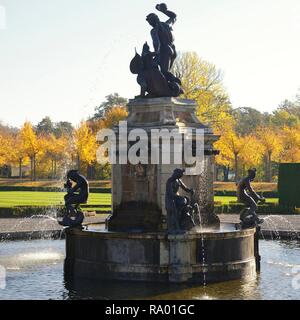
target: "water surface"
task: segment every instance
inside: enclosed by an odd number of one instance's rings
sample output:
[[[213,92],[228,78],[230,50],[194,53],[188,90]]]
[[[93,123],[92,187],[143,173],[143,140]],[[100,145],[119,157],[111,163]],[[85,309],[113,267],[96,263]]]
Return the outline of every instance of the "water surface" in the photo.
[[[239,280],[209,285],[205,287],[198,285],[186,285],[128,282],[114,281],[100,282],[78,280],[72,283],[65,281],[63,271],[63,263],[65,251],[65,240],[35,240],[31,241],[4,242],[0,244],[0,264],[6,268],[6,288],[0,291],[0,299],[132,299],[300,299],[300,290],[293,289],[292,281],[296,274],[295,267],[299,266],[298,272],[300,272],[300,242],[294,241],[260,241],[260,252],[262,257],[261,272],[254,281],[246,282]]]

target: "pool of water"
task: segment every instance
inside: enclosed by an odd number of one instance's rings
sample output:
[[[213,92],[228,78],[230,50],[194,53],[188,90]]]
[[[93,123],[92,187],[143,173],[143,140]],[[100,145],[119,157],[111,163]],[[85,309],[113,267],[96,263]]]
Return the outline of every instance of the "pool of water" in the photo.
[[[209,285],[205,287],[198,285],[186,285],[128,282],[113,281],[107,282],[78,280],[74,282],[64,280],[63,265],[65,246],[64,240],[36,240],[32,241],[4,242],[0,244],[0,270],[6,270],[6,286],[2,290],[4,283],[0,281],[0,299],[112,299],[300,299],[300,242],[294,241],[260,241],[260,251],[262,258],[261,271],[255,280],[249,282],[239,281],[233,281]]]

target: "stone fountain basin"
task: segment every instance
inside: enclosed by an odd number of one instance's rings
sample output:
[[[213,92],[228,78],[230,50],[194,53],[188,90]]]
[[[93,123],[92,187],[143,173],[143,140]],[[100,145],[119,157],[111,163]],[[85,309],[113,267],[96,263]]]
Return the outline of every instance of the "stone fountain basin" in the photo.
[[[89,226],[89,230],[66,229],[66,248],[65,271],[66,276],[72,278],[81,277],[93,279],[106,279],[144,281],[209,283],[237,279],[254,279],[259,265],[258,242],[256,235],[256,229],[235,230],[234,224],[221,224],[219,229],[210,228],[174,235],[163,233],[121,232],[109,232],[98,226]]]

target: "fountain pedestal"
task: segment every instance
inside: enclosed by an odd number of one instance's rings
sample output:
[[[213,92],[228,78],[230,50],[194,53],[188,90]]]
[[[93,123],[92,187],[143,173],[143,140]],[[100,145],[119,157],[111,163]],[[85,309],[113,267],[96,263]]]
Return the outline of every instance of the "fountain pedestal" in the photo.
[[[148,231],[163,231],[167,229],[166,221],[165,198],[166,182],[176,168],[186,168],[186,163],[177,164],[174,158],[180,151],[184,160],[183,151],[174,148],[174,140],[165,140],[165,142],[170,141],[170,164],[164,164],[161,156],[158,164],[151,164],[151,147],[162,156],[163,152],[162,141],[158,142],[151,140],[153,133],[159,130],[163,139],[170,133],[177,129],[181,134],[188,129],[194,129],[190,139],[194,141],[194,149],[196,140],[196,129],[203,134],[204,154],[201,165],[201,172],[188,174],[183,177],[184,183],[195,190],[195,197],[200,205],[202,221],[205,225],[220,223],[218,219],[213,212],[213,180],[214,156],[216,152],[213,148],[213,144],[218,138],[212,131],[210,127],[203,125],[195,115],[196,101],[173,98],[158,98],[154,99],[139,99],[131,100],[128,105],[129,115],[127,119],[127,137],[137,129],[143,129],[146,133],[144,144],[148,147],[148,159],[144,159],[146,164],[116,164],[112,166],[112,200],[113,204],[112,215],[107,222],[108,231],[127,231],[131,230]],[[119,138],[117,148],[117,156],[122,148],[122,142]],[[124,134],[120,133],[119,128],[115,128],[117,136],[124,138]]]

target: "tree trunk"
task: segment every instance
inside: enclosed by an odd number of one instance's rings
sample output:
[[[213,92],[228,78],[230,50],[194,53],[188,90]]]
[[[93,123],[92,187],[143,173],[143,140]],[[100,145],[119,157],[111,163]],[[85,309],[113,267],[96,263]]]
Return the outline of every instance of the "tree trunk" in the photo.
[[[218,179],[219,166],[215,164],[214,165],[214,181],[217,181]]]
[[[36,155],[34,155],[33,158],[33,181],[36,181]]]
[[[267,182],[271,182],[272,180],[272,160],[271,162],[272,158],[272,152],[268,152],[267,157]]]
[[[246,169],[245,164],[243,164],[242,169],[242,175],[245,176],[246,174]]]
[[[22,179],[22,160],[20,157],[19,162],[19,178]]]
[[[53,179],[54,175],[54,161],[52,158],[51,163],[51,179]]]
[[[80,157],[81,156],[77,155],[77,168],[80,172],[80,168],[81,162],[80,164],[81,160],[80,162]]]
[[[229,180],[229,172],[230,170],[228,166],[223,166],[223,182],[228,182]]]
[[[238,154],[235,153],[234,156],[234,164],[235,176],[235,180],[237,183],[239,178],[238,175]]]
[[[33,157],[32,155],[30,158],[30,168],[31,166],[30,175],[31,181],[33,181],[34,176],[34,172],[32,171],[34,171],[33,167],[34,169],[33,160],[34,162]]]
[[[57,176],[57,161],[55,158],[54,163],[54,180]]]
[[[87,168],[87,178],[92,180],[95,179],[95,164],[90,164],[92,165],[88,165]]]

